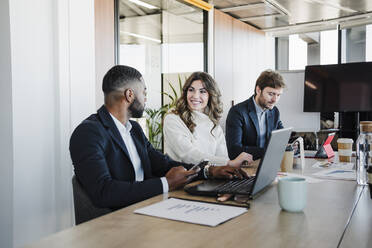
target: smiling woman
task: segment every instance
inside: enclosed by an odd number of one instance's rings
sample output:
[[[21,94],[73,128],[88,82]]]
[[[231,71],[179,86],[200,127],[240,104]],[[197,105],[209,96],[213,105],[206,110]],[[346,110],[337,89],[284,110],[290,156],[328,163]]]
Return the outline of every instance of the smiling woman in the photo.
[[[225,138],[223,131],[219,123],[222,113],[222,104],[220,100],[221,95],[216,83],[210,75],[204,72],[194,72],[186,81],[183,87],[181,96],[177,101],[175,109],[164,118],[164,145],[165,151],[171,158],[188,163],[198,163],[204,160],[208,160],[212,163],[218,165],[227,165],[238,166],[244,161],[252,162],[252,156],[243,152],[234,160],[229,160],[227,153]]]
[[[221,95],[219,90],[215,81],[208,73],[200,72],[194,72],[186,81],[183,87],[181,96],[176,103],[176,107],[173,113],[179,115],[182,120],[190,131],[193,132],[196,125],[193,119],[194,119],[193,112],[199,112],[203,113],[208,116],[213,125],[211,132],[218,126],[218,122],[222,114],[222,104],[220,99]]]
[[[208,92],[205,88],[202,81],[200,80],[195,80],[188,89],[187,92],[187,103],[190,109],[194,111],[198,111],[203,112],[208,104],[208,100],[209,96]]]

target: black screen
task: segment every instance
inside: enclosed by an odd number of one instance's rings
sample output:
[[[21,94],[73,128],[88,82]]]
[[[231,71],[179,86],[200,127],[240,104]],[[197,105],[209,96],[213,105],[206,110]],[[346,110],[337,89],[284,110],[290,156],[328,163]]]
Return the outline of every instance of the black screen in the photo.
[[[325,65],[307,66],[305,70],[304,101],[304,112],[357,112],[372,111],[372,62],[363,62],[361,63],[352,63],[332,65]]]

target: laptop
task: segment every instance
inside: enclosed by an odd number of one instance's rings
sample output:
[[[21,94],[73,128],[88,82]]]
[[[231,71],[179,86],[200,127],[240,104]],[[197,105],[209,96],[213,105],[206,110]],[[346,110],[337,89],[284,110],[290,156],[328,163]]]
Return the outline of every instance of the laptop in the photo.
[[[272,132],[263,157],[261,160],[256,173],[256,176],[244,179],[224,180],[226,179],[207,180],[200,184],[193,186],[186,186],[185,191],[192,195],[215,196],[219,194],[234,194],[247,195],[251,198],[253,198],[264,189],[273,182],[277,175],[283,156],[287,144],[289,140],[292,128],[286,128],[273,131]]]

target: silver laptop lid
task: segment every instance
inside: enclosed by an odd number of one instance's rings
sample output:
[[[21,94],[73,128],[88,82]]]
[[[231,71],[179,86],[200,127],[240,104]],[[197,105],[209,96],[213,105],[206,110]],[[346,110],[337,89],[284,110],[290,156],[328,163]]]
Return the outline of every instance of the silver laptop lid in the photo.
[[[286,146],[289,140],[292,128],[286,128],[272,131],[270,139],[265,151],[264,155],[260,162],[256,175],[256,179],[251,193],[252,197],[274,181],[280,166]]]

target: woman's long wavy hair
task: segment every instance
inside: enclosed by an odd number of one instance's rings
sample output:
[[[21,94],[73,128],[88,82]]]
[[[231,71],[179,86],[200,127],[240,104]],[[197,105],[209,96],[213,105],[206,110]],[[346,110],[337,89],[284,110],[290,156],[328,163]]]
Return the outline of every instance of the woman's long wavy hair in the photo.
[[[183,86],[182,93],[181,97],[177,100],[175,109],[171,112],[180,116],[180,117],[192,133],[193,133],[196,125],[193,121],[192,112],[188,105],[187,100],[187,93],[189,88],[194,81],[199,80],[203,83],[204,88],[205,88],[209,95],[208,103],[204,111],[204,112],[210,119],[214,124],[214,125],[210,132],[212,133],[213,129],[217,126],[223,111],[221,99],[221,94],[216,82],[208,73],[202,72],[193,72],[188,78]]]

